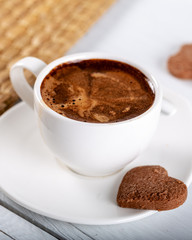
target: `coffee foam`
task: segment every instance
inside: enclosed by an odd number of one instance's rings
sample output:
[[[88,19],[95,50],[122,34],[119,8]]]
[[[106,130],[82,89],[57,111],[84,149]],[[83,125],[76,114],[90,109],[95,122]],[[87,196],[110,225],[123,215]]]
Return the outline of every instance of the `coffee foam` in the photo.
[[[114,61],[104,60],[87,60],[88,64],[82,64],[84,61],[77,63],[62,65],[52,70],[45,78],[41,87],[41,92],[43,100],[51,109],[64,116],[81,121],[106,123],[109,122],[113,122],[125,120],[139,115],[148,109],[152,104],[154,100],[154,95],[146,80],[146,77],[140,72],[134,75],[131,71],[127,71],[115,65]],[[130,70],[134,70],[132,66]],[[123,65],[131,67],[126,64]],[[111,62],[113,63],[111,67]]]

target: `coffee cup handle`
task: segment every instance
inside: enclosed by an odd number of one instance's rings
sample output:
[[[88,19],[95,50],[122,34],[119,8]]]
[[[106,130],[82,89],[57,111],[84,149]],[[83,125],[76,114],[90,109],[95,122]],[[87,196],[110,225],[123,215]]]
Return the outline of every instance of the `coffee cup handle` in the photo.
[[[37,58],[33,57],[28,57],[24,58],[15,63],[11,68],[10,73],[10,78],[13,86],[16,92],[23,101],[26,102],[32,109],[34,106],[34,102],[33,89],[29,84],[26,79],[24,75],[24,71],[22,70],[26,69],[30,71],[32,73],[37,77],[38,75],[41,71],[47,64],[46,64],[41,60]]]
[[[163,98],[162,103],[161,112],[163,115],[170,116],[174,115],[177,111],[177,109],[175,105],[168,99],[164,97]]]

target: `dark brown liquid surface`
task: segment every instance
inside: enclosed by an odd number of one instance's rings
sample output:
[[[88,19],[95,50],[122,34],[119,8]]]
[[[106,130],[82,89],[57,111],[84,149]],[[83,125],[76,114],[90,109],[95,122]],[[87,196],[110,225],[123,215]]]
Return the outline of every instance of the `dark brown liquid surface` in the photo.
[[[148,83],[145,75],[135,68],[127,64],[121,62],[101,59],[92,59],[90,60],[84,60],[79,62],[65,63],[56,67],[46,76],[41,85],[41,94],[44,102],[54,111],[64,116],[80,121],[104,123],[121,121],[133,118],[145,112],[153,104],[154,98],[154,94]]]

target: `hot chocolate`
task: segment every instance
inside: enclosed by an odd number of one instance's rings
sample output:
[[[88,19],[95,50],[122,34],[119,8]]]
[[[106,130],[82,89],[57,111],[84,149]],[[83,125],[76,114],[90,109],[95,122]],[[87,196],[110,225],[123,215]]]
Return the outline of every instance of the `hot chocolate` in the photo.
[[[147,77],[139,70],[125,63],[111,60],[99,59],[93,59],[89,60],[84,60],[76,62],[72,62],[64,63],[54,68],[44,79],[41,85],[41,93],[43,100],[51,109],[65,117],[80,121],[101,123],[116,122],[133,118],[143,113],[150,108],[154,100],[154,93],[149,85]]]

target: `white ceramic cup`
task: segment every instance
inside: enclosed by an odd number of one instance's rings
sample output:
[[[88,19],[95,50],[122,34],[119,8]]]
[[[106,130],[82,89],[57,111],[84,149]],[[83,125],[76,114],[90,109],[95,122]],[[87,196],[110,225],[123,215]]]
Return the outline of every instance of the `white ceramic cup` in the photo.
[[[44,141],[55,156],[66,164],[71,169],[81,174],[91,176],[102,176],[111,174],[123,168],[140,154],[148,145],[154,133],[157,126],[161,108],[162,96],[161,88],[154,78],[140,67],[122,58],[116,57],[103,53],[81,53],[62,57],[47,65],[42,61],[33,57],[27,57],[22,59],[12,66],[10,73],[11,80],[15,90],[21,98],[23,100],[34,109],[40,131]],[[43,101],[40,91],[41,84],[46,75],[55,67],[62,63],[84,60],[87,59],[107,59],[120,61],[131,65],[143,72],[148,79],[150,85],[155,94],[155,98],[152,106],[142,114],[137,117],[127,120],[114,123],[91,123],[74,120],[63,116],[50,109]],[[37,78],[33,89],[28,84],[23,73],[23,69],[27,69],[33,73]]]

